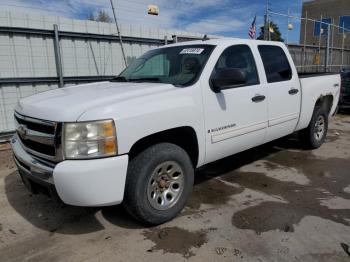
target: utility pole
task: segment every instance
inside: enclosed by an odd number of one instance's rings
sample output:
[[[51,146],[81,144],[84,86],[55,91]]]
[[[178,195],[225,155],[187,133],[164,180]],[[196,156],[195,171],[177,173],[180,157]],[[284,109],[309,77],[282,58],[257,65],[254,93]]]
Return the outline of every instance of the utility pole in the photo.
[[[265,19],[265,23],[264,36],[264,40],[269,40],[269,0],[266,0],[266,4]]]
[[[289,33],[290,27],[289,29],[290,25],[290,8],[288,8],[288,12],[287,25],[287,36],[286,43],[288,47],[289,41]]]
[[[121,35],[118,24],[115,11],[113,3],[113,0],[110,0],[111,5],[112,9],[115,22],[120,43],[122,52],[124,63],[126,67],[128,66],[125,53],[123,46],[122,36]]]

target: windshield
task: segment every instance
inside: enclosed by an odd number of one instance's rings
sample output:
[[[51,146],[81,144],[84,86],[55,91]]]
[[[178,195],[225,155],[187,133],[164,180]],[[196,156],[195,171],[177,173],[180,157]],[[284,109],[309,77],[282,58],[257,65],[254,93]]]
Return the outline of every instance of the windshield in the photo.
[[[152,82],[167,83],[177,86],[188,86],[194,83],[199,77],[214,47],[211,45],[185,45],[183,46],[179,46],[156,49],[147,52],[137,59],[120,74],[114,81]]]

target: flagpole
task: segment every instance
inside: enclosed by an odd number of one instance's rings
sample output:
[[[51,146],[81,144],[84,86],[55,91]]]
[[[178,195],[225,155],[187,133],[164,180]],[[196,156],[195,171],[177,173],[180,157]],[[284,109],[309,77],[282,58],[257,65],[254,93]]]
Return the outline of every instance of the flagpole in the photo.
[[[256,13],[254,17],[255,23],[255,29],[254,40],[258,39],[257,38],[257,25],[256,27],[257,23],[257,20],[256,22],[257,18],[257,14]]]
[[[256,27],[257,23],[255,24],[255,36],[254,36],[254,40],[257,40],[257,26]],[[255,14],[255,19],[257,19],[257,15]],[[256,21],[256,20],[255,20]]]

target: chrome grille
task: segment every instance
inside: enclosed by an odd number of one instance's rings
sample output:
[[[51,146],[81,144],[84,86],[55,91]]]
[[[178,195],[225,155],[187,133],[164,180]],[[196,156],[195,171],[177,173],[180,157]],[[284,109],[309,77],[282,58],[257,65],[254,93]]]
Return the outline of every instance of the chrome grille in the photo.
[[[60,150],[61,146],[60,141],[60,123],[28,117],[15,112],[15,117],[16,131],[20,140],[22,145],[27,152],[39,158],[55,162],[62,160],[62,155]]]

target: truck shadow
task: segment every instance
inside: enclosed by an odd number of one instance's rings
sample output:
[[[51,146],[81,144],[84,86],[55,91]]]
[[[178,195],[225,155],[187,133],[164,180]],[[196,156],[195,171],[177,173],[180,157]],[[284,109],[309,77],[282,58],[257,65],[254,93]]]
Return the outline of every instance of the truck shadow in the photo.
[[[22,217],[35,226],[39,228],[53,233],[66,234],[82,234],[99,231],[105,229],[103,219],[121,228],[136,229],[145,228],[130,217],[121,205],[112,207],[100,208],[83,208],[68,206],[54,202],[44,195],[31,195],[23,185],[17,172],[13,172],[5,178],[5,190],[8,200],[11,205]],[[257,186],[245,180],[237,170],[241,167],[262,159],[268,158],[282,151],[294,149],[300,149],[301,146],[294,135],[289,137],[273,142],[224,159],[208,165],[198,170],[195,177],[195,187],[192,195],[185,210],[194,210],[199,209],[201,203],[218,204],[222,204],[225,199],[228,200],[230,195],[242,192],[245,187],[257,189]],[[223,183],[214,178],[219,176],[223,176],[223,180],[228,179],[232,182],[239,184],[240,188],[225,187]],[[279,192],[264,190],[268,194],[276,194]],[[260,184],[262,179],[268,180],[269,178],[261,174]],[[233,219],[235,225],[240,224],[239,219]],[[308,154],[308,152],[301,151],[301,154]],[[287,188],[285,190],[293,190],[294,188]],[[250,211],[246,211],[248,216]],[[313,202],[309,204],[318,204]]]
[[[300,142],[296,134],[291,135],[266,144],[225,158],[214,162],[209,164],[202,167],[196,171],[196,177],[195,184],[199,184],[211,178],[220,176],[224,174],[228,173],[259,160],[261,160],[273,154],[286,150],[297,150],[302,151],[303,146]]]
[[[52,233],[75,235],[83,234],[100,231],[105,229],[103,218],[112,223],[123,228],[142,228],[142,226],[133,220],[122,207],[121,205],[111,207],[97,208],[90,208],[69,206],[53,200],[47,196],[42,194],[31,194],[24,186],[17,171],[16,171],[5,177],[5,190],[8,201],[13,208],[26,220],[36,227]],[[102,219],[100,214],[102,214]]]

